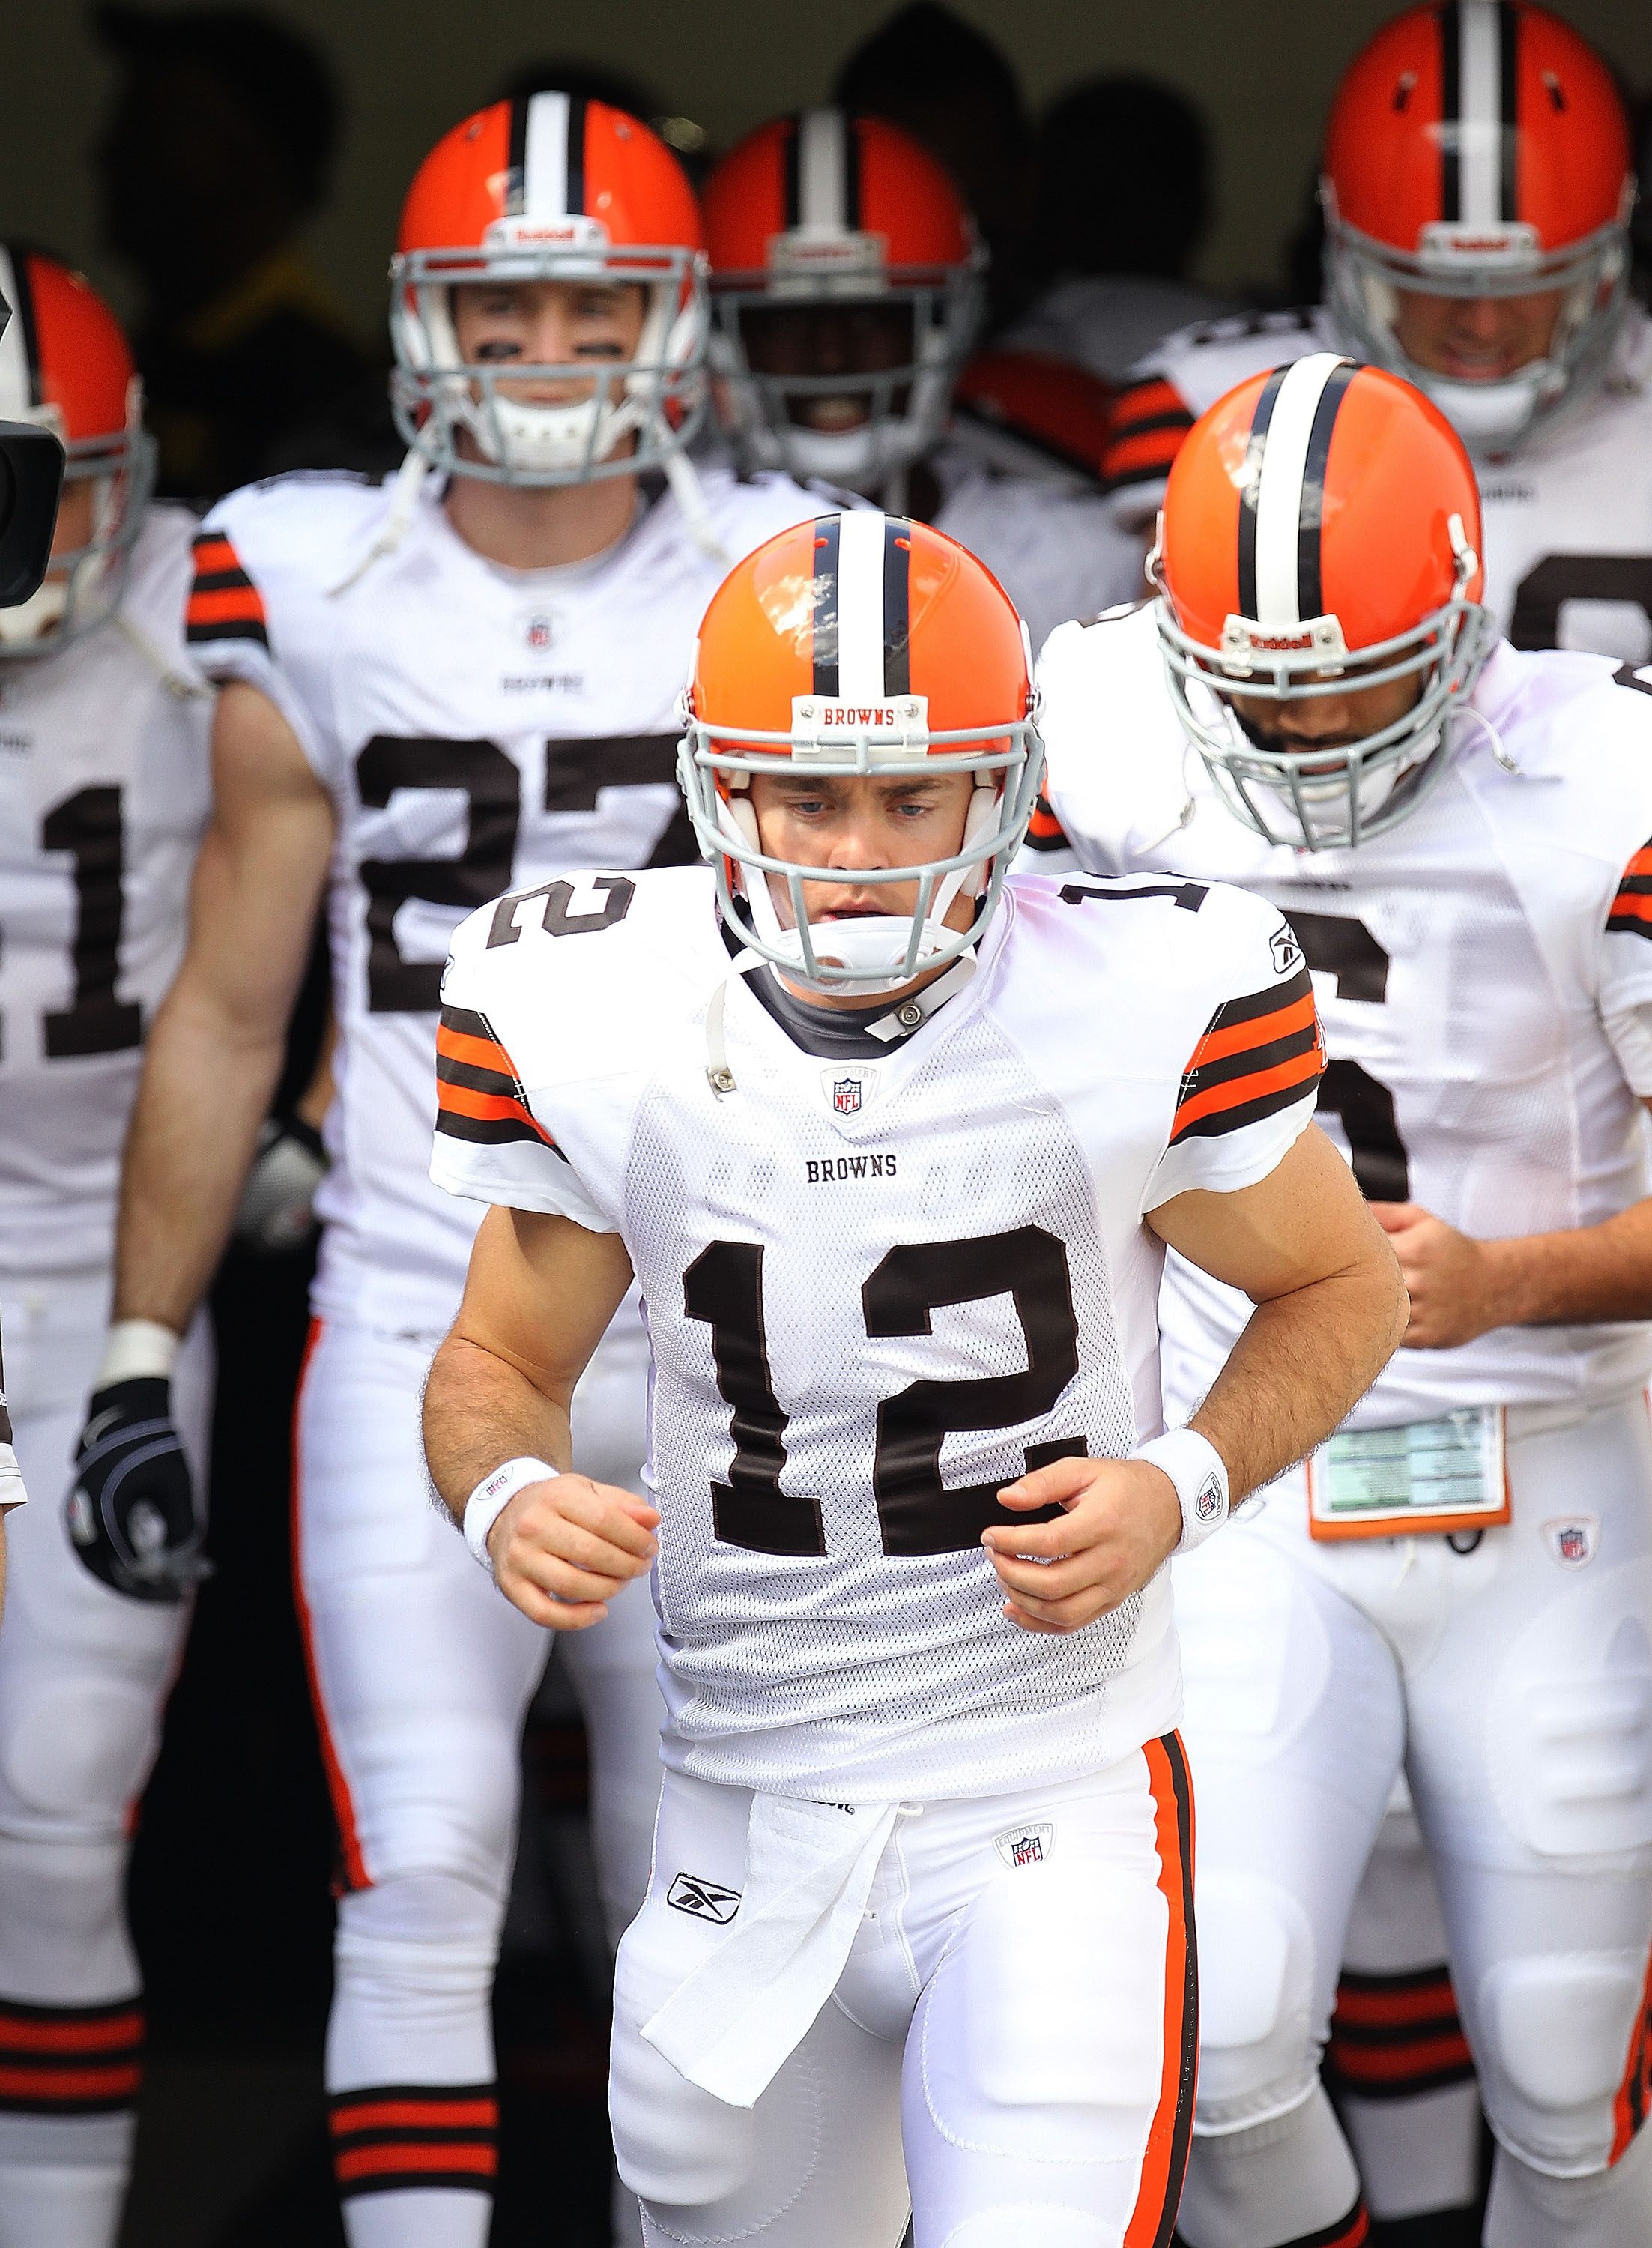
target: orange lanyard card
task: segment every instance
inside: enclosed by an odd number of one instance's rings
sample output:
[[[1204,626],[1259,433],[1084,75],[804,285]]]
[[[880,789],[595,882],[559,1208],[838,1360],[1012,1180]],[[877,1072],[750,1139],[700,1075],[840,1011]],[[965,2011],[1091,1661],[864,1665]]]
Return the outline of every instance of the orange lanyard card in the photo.
[[[1310,1456],[1307,1468],[1310,1533],[1318,1541],[1451,1533],[1505,1524],[1511,1518],[1506,1471],[1504,1410],[1500,1406],[1462,1408],[1437,1419],[1388,1429],[1340,1432]]]

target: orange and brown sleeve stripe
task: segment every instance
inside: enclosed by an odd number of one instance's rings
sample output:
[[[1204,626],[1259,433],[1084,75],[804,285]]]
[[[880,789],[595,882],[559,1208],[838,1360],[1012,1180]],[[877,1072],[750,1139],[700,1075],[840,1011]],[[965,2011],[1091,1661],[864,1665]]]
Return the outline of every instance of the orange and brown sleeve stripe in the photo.
[[[492,2194],[497,2165],[498,2106],[495,2085],[468,2086],[394,2086],[368,2087],[332,2094],[329,2104],[334,2173],[341,2198],[398,2190],[462,2190]]]
[[[1169,1144],[1233,1132],[1299,1101],[1314,1087],[1325,1066],[1324,1048],[1309,972],[1305,964],[1294,976],[1271,989],[1226,1002],[1217,1010],[1190,1059],[1180,1086]]]
[[[1110,433],[1101,458],[1104,486],[1110,491],[1157,480],[1166,475],[1195,419],[1179,393],[1167,379],[1155,376],[1126,388],[1114,399]]]
[[[437,1033],[437,1132],[473,1143],[495,1146],[520,1141],[536,1142],[560,1155],[552,1139],[535,1118],[510,1054],[495,1036],[484,1014],[456,1007],[443,1007]]]
[[[141,2007],[133,2000],[111,2005],[62,2007],[0,2002],[0,2112],[66,2115],[117,2112],[134,2105],[141,2087],[144,2022]]]
[[[1388,1976],[1344,1970],[1332,2019],[1326,2075],[1336,2088],[1376,2101],[1402,2099],[1472,2079],[1475,2068],[1458,2015],[1448,1967],[1441,1966]]]
[[[1607,932],[1631,933],[1652,940],[1652,840],[1628,861],[1614,897],[1606,925]]]
[[[190,646],[222,640],[250,640],[269,648],[267,621],[262,599],[229,539],[219,532],[202,532],[193,540],[195,572],[186,611],[186,640]]]
[[[1026,846],[1035,851],[1051,852],[1069,847],[1069,840],[1045,795],[1041,792],[1037,798],[1025,835]]]

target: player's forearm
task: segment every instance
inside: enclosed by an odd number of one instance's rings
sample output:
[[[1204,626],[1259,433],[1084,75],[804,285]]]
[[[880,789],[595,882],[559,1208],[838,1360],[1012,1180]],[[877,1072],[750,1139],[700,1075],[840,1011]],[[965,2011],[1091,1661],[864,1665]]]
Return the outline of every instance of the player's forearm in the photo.
[[[567,1402],[548,1396],[517,1367],[481,1344],[456,1332],[448,1337],[437,1353],[428,1378],[422,1411],[426,1460],[432,1481],[456,1522],[462,1522],[468,1495],[504,1461],[524,1456],[540,1458],[563,1471],[572,1465]]]
[[[203,1295],[222,1253],[281,1066],[284,1044],[280,1033],[229,1025],[184,971],[153,1025],[123,1165],[116,1261],[115,1317],[154,1319],[182,1334]]]
[[[1503,1314],[1498,1325],[1574,1324],[1652,1319],[1652,1202],[1644,1201],[1595,1226],[1526,1237],[1480,1242],[1477,1246]]]
[[[1190,1425],[1215,1445],[1228,1468],[1230,1495],[1235,1503],[1306,1455],[1330,1435],[1371,1385],[1401,1340],[1406,1326],[1407,1301],[1392,1255],[1376,1246],[1351,1267],[1258,1305]]]

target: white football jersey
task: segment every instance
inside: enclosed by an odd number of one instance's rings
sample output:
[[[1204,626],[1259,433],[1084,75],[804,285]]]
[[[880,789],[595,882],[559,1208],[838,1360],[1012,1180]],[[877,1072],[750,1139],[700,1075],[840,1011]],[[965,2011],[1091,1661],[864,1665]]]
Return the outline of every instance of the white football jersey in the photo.
[[[1097,491],[1077,490],[1069,479],[995,474],[982,467],[962,444],[949,444],[930,458],[943,496],[934,526],[973,552],[997,578],[1026,623],[1035,653],[1056,626],[1069,620],[1088,618],[1140,594],[1143,584],[1141,542],[1116,523],[1108,501]]]
[[[326,1227],[314,1294],[319,1313],[393,1333],[444,1333],[457,1307],[475,1228],[474,1215],[433,1189],[427,1174],[435,1112],[435,1022],[441,973],[452,931],[466,913],[507,889],[548,883],[593,861],[627,868],[699,859],[674,774],[679,729],[675,713],[704,607],[726,571],[695,548],[668,490],[654,499],[620,546],[585,565],[533,573],[491,565],[459,538],[429,484],[395,551],[360,566],[385,524],[389,490],[349,476],[299,473],[233,493],[212,511],[198,538],[189,636],[196,656],[216,676],[248,680],[278,703],[334,805],[338,826],[328,908],[339,1042],[333,1062],[336,1097],[324,1134],[334,1165],[316,1199]],[[784,477],[703,475],[712,523],[731,560],[818,509],[815,501]]]
[[[1517,649],[1555,648],[1605,655],[1635,667],[1652,661],[1652,319],[1631,305],[1601,388],[1504,461],[1479,467],[1487,602]],[[1247,377],[1313,352],[1347,350],[1323,306],[1308,311],[1244,315],[1189,328],[1167,339],[1144,361],[1135,385],[1119,397],[1107,460],[1111,504],[1122,523],[1144,524],[1162,504],[1168,465],[1190,422]]]
[[[181,634],[195,518],[183,509],[157,504],[146,514],[118,614],[49,656],[0,661],[0,1270],[9,1278],[100,1270],[112,1258],[120,1158],[148,1022],[173,979],[182,949],[192,861],[210,805],[210,690],[184,652]]]
[[[1500,738],[1505,766],[1482,726],[1458,721],[1450,768],[1411,816],[1353,852],[1272,846],[1229,812],[1181,729],[1165,687],[1150,607],[1054,635],[1039,667],[1051,805],[1082,866],[1109,874],[1157,869],[1244,884],[1286,914],[1313,973],[1330,1057],[1319,1093],[1320,1121],[1345,1149],[1371,1199],[1416,1202],[1473,1237],[1491,1238],[1593,1225],[1646,1192],[1639,1097],[1652,1094],[1652,881],[1641,860],[1652,830],[1652,689],[1585,655],[1495,649],[1470,699]],[[1483,1402],[1605,1402],[1642,1387],[1652,1367],[1652,1326],[1605,1325],[1499,1327],[1457,1349],[1400,1351],[1352,1416],[1354,1426],[1400,1425]],[[1167,1396],[1182,1414],[1197,1405],[1248,1314],[1248,1304],[1173,1259],[1163,1312]]]
[[[1053,1638],[1011,1627],[979,1539],[1004,1482],[1058,1456],[1121,1456],[1161,1427],[1155,1307],[1163,1254],[1142,1213],[1188,1188],[1232,1190],[1268,1175],[1304,1127],[1320,1059],[1310,984],[1276,911],[1235,891],[1193,883],[1014,881],[980,945],[977,973],[903,1044],[869,1060],[824,1060],[795,1042],[730,964],[706,870],[591,874],[484,909],[459,930],[443,989],[442,1105],[431,1175],[456,1195],[567,1217],[623,1237],[647,1304],[654,1360],[650,1471],[662,1517],[656,1581],[670,1715],[667,1761],[696,1777],[783,1793],[870,1801],[991,1792],[1102,1766],[1169,1728],[1180,1703],[1167,1573],[1084,1631]],[[719,1099],[708,1079],[707,1008],[720,985],[731,1091]]]

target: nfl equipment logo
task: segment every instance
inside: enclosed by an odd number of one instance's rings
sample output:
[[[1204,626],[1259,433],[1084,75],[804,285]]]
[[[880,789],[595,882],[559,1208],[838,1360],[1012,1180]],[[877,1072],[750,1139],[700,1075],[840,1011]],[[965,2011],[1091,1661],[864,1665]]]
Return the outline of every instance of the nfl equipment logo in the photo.
[[[862,1104],[862,1081],[858,1078],[845,1078],[833,1080],[833,1100],[834,1111],[840,1114],[850,1114],[859,1112]]]
[[[995,1847],[1004,1864],[1013,1869],[1042,1863],[1050,1854],[1053,1843],[1054,1827],[1052,1822],[1039,1822],[1025,1827],[1014,1829],[995,1837]]]
[[[1194,1510],[1196,1518],[1202,1524],[1217,1520],[1220,1514],[1222,1504],[1221,1489],[1216,1477],[1212,1473],[1201,1486],[1195,1497]]]
[[[526,643],[531,649],[543,650],[551,648],[553,635],[552,621],[547,616],[537,615],[530,619],[526,627]]]
[[[1589,1516],[1551,1520],[1544,1525],[1544,1532],[1553,1559],[1565,1568],[1579,1568],[1589,1564],[1597,1550],[1599,1530],[1598,1518]]]

